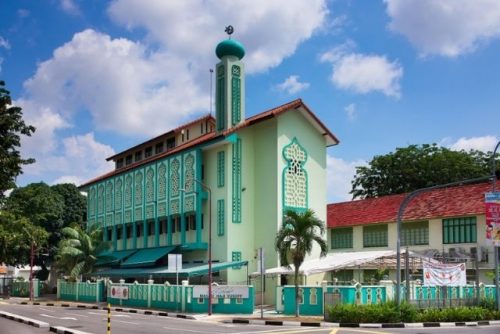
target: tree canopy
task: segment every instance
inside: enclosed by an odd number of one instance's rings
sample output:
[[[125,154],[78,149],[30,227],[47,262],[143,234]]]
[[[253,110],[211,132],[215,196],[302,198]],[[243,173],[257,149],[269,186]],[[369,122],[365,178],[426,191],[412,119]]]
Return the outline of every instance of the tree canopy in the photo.
[[[393,152],[384,155],[376,156],[369,162],[368,166],[356,166],[356,174],[353,180],[351,193],[354,198],[371,198],[408,192],[427,187],[491,175],[490,157],[492,153],[485,153],[477,150],[465,151],[455,151],[433,144],[413,145],[403,148],[398,148]]]
[[[33,226],[43,228],[48,234],[48,239],[47,248],[48,256],[42,257],[36,257],[35,263],[42,266],[43,270],[47,274],[46,269],[46,265],[52,263],[57,250],[57,246],[61,238],[62,228],[75,224],[82,226],[86,211],[85,202],[85,198],[73,184],[62,184],[50,186],[42,182],[38,183],[32,183],[27,186],[14,189],[10,195],[6,200],[3,209],[4,212],[17,217],[22,217]]]
[[[32,242],[33,244],[34,242],[35,250],[38,250],[46,245],[49,234],[41,227],[33,225],[26,217],[18,217],[8,212],[2,211],[0,215],[0,263],[4,263],[15,266],[22,265],[29,263]]]
[[[36,161],[30,158],[26,159],[22,159],[19,149],[21,145],[21,136],[31,136],[35,129],[35,127],[26,124],[22,117],[22,108],[15,106],[11,106],[12,102],[9,91],[5,89],[5,82],[0,80],[0,204],[4,199],[4,192],[15,187],[15,180],[18,175],[22,173],[22,166],[28,164],[34,163]]]

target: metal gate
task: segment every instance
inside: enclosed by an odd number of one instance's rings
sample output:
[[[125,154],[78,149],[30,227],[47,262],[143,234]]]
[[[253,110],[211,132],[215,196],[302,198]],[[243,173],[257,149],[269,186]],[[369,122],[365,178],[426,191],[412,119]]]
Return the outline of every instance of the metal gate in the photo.
[[[12,289],[14,278],[15,277],[2,276],[4,277],[0,277],[0,294],[1,294],[3,298],[8,298],[10,297],[12,293]]]
[[[325,292],[323,296],[323,306],[324,320],[327,321],[329,320],[328,311],[328,307],[332,307],[343,304],[342,303],[342,296],[340,292]]]

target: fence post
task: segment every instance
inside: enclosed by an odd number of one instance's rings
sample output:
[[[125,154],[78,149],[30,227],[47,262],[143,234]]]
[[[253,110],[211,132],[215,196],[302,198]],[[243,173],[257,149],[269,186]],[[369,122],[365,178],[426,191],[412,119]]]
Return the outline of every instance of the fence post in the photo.
[[[123,285],[125,282],[125,280],[123,279],[121,279],[119,280],[120,286],[124,286]],[[120,297],[119,302],[120,306],[122,306],[122,303],[123,299],[121,298]]]
[[[154,280],[150,279],[149,278],[147,282],[148,286],[148,294],[147,305],[149,309],[151,306],[151,299],[152,285],[154,282]]]
[[[79,299],[79,280],[77,279],[75,283],[76,286],[75,287],[76,296],[75,297],[76,301],[80,300]]]
[[[57,300],[60,300],[61,290],[61,279],[57,279],[57,293],[56,291],[57,295]]]

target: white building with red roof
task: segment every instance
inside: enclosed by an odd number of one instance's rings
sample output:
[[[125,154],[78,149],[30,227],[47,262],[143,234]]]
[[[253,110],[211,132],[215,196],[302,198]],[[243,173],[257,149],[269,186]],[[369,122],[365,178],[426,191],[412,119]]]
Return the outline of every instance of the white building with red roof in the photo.
[[[479,183],[434,190],[423,193],[412,200],[404,212],[401,236],[402,249],[408,249],[445,262],[465,262],[467,267],[467,281],[475,281],[477,269],[480,281],[491,284],[493,279],[486,273],[494,271],[494,248],[486,241],[485,194],[491,190],[491,183]],[[377,198],[329,204],[327,210],[328,240],[331,253],[335,252],[379,250],[395,250],[397,241],[397,212],[406,194],[399,194]],[[329,279],[335,277],[342,280],[370,281],[376,270],[387,269],[382,266],[373,266],[363,267],[330,273]],[[421,278],[421,268],[417,266],[412,268],[412,278]],[[395,278],[394,268],[389,268],[391,278]]]

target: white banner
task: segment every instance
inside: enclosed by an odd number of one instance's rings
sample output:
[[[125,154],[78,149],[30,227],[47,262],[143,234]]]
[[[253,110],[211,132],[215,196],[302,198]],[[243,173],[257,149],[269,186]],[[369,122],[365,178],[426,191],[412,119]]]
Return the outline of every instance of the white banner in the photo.
[[[182,270],[182,254],[168,254],[168,266],[167,270],[172,272],[176,272]]]
[[[128,299],[129,295],[129,291],[128,286],[111,286],[111,289],[110,294],[112,298],[121,299]]]
[[[248,286],[212,286],[212,298],[249,298],[249,290]],[[193,288],[193,298],[208,298],[208,286],[200,285],[194,285]]]
[[[428,262],[424,262],[423,267],[424,286],[466,286],[466,268],[465,263],[453,264],[435,264]]]

